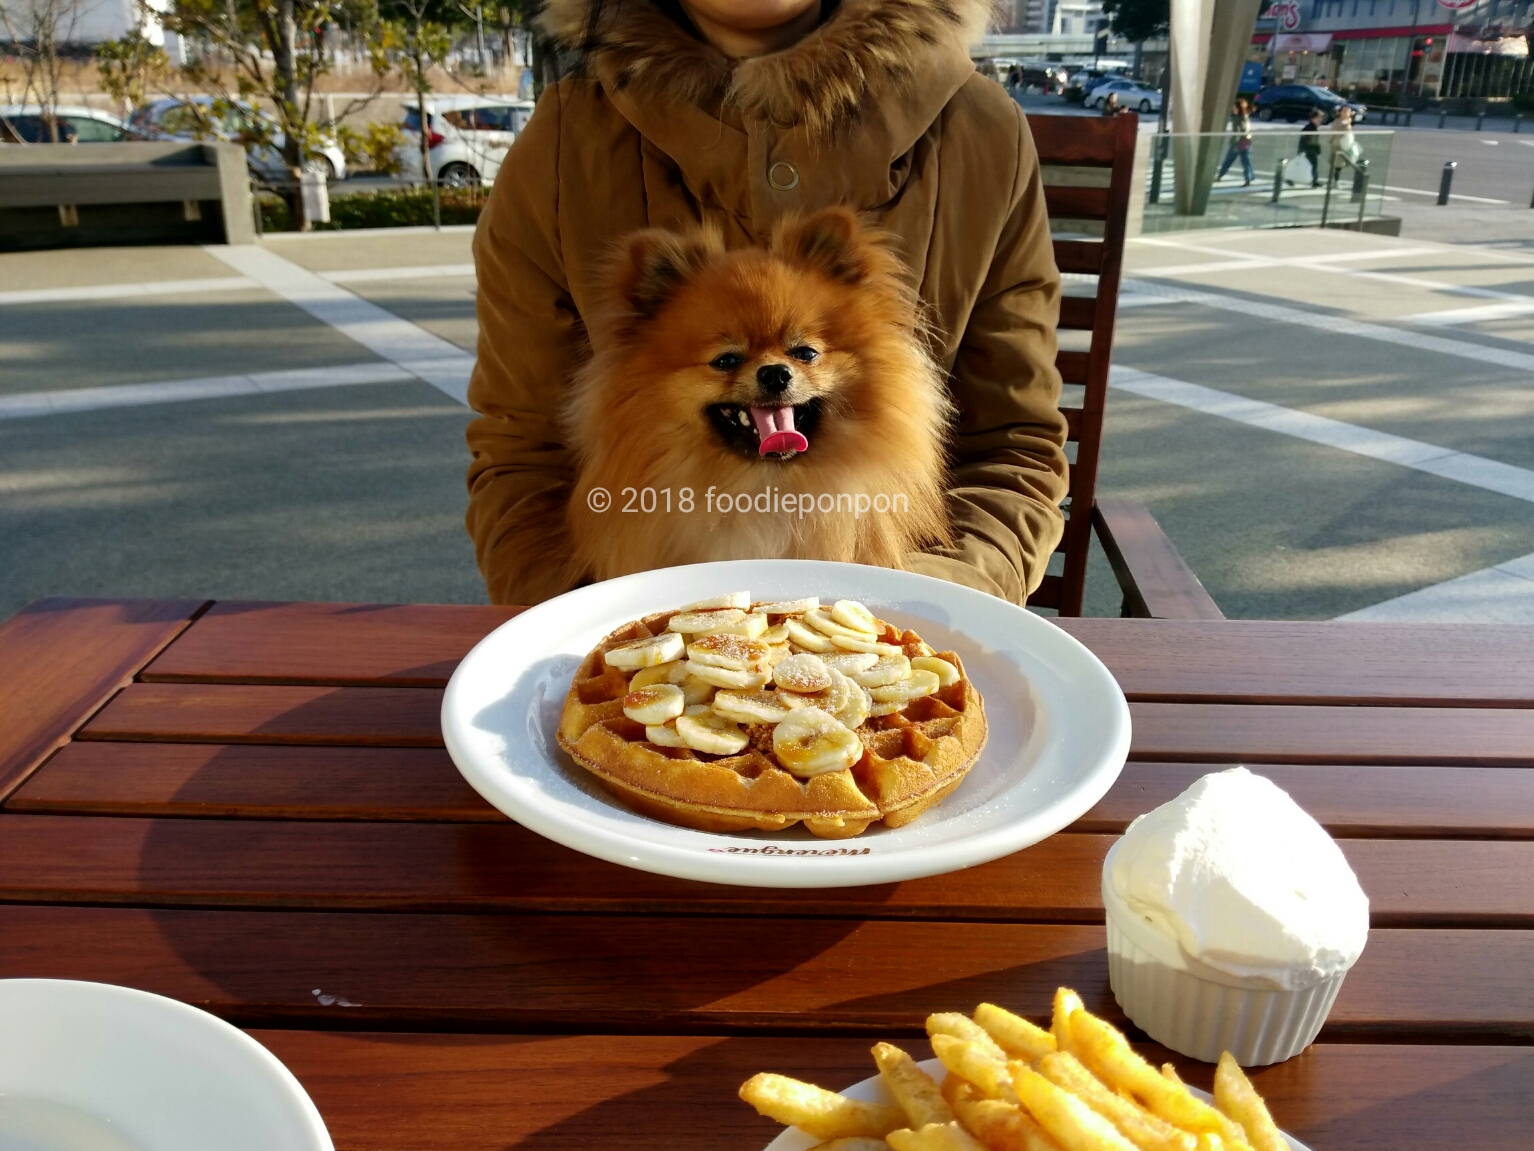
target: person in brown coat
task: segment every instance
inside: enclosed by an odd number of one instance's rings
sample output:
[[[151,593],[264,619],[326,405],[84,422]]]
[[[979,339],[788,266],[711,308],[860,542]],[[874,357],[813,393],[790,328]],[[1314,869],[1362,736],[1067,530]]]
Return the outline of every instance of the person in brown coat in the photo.
[[[947,503],[954,543],[907,557],[903,566],[1021,603],[1037,587],[1062,533],[1067,468],[1055,357],[1060,290],[1036,154],[1025,118],[1001,86],[975,72],[967,47],[982,35],[992,8],[983,0],[548,0],[544,28],[584,62],[578,73],[550,87],[509,152],[476,231],[478,358],[470,386],[468,526],[493,603],[534,603],[568,590],[560,561],[519,543],[519,536],[545,538],[573,495],[574,463],[558,418],[572,373],[590,355],[585,323],[616,241],[637,229],[716,223],[731,246],[761,245],[782,217],[843,204],[893,234],[934,324],[936,347],[956,407]],[[749,19],[758,9],[782,10],[775,25]]]

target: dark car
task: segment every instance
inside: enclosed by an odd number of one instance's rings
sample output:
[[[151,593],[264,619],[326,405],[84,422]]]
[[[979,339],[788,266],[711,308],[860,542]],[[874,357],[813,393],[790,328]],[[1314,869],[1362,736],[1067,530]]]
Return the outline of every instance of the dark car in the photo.
[[[1316,85],[1285,84],[1267,88],[1258,93],[1254,101],[1258,118],[1269,122],[1277,118],[1292,122],[1307,120],[1314,109],[1321,109],[1326,123],[1334,119],[1338,110],[1345,105],[1351,107],[1355,124],[1365,120],[1366,109],[1364,105],[1349,102],[1332,91]]]

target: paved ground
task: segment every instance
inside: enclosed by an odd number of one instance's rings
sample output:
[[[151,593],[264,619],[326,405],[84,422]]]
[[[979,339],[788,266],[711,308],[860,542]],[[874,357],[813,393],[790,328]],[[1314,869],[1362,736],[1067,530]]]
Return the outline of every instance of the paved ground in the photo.
[[[462,527],[465,411],[460,402],[475,333],[468,230],[274,238],[258,249],[144,249],[0,256],[0,549],[0,616],[46,593],[478,602],[484,595]],[[1132,241],[1104,449],[1102,490],[1145,500],[1230,616],[1534,619],[1534,394],[1528,386],[1534,351],[1534,213],[1487,205],[1420,208],[1402,240],[1333,232],[1205,232]],[[1099,555],[1092,569],[1088,607],[1098,615],[1118,608],[1110,573]]]

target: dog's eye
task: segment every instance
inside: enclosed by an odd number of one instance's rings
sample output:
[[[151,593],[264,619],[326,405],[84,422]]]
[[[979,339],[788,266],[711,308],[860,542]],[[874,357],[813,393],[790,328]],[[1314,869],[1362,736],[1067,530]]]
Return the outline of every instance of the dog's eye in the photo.
[[[734,371],[744,363],[744,356],[733,352],[727,352],[718,356],[710,362],[710,366],[722,372]]]
[[[804,363],[808,363],[812,362],[817,358],[819,354],[817,350],[808,346],[799,346],[789,350],[787,354],[792,358]]]

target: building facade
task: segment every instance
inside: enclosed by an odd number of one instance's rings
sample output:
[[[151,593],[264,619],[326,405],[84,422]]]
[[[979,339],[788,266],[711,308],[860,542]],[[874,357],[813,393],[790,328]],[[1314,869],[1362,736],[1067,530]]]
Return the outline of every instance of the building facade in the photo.
[[[1264,64],[1266,83],[1311,83],[1365,98],[1390,96],[1403,103],[1457,97],[1504,97],[1520,95],[1534,89],[1534,64],[1529,55],[1529,30],[1534,18],[1534,0],[1273,0],[1258,21],[1249,58]]]

